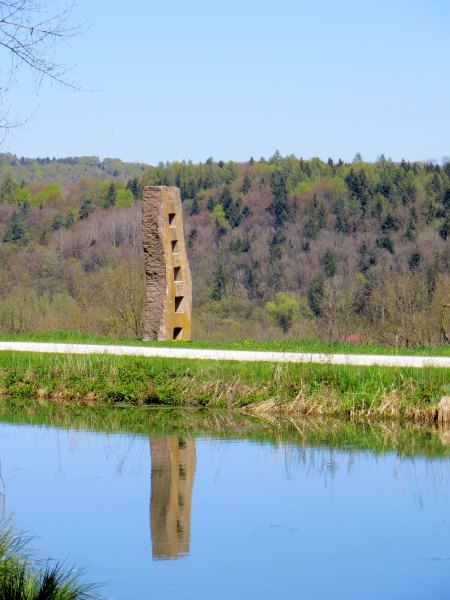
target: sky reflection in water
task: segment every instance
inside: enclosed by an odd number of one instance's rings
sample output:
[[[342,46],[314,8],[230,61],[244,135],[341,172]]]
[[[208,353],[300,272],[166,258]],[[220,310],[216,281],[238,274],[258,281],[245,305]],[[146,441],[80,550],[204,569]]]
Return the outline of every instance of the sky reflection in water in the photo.
[[[118,599],[177,598],[195,599],[264,598],[450,598],[450,535],[449,525],[450,459],[401,458],[396,455],[318,447],[221,440],[111,434],[0,424],[0,454],[5,518],[9,518],[16,529],[29,531],[40,554],[70,561],[87,568],[86,579],[104,583],[104,596]]]

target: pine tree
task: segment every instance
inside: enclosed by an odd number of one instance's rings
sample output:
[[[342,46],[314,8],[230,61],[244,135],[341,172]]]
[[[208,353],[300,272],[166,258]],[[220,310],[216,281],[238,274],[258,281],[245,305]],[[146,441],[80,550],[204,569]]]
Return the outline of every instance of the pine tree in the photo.
[[[190,212],[190,216],[197,215],[200,213],[200,208],[199,203],[197,197],[194,197],[194,198],[191,205]]]
[[[16,202],[16,195],[19,188],[12,175],[10,171],[7,171],[4,176],[0,188],[0,203],[4,203],[13,204]]]
[[[223,266],[224,265],[220,265],[215,277],[211,293],[211,299],[216,301],[220,300],[226,296],[226,293],[228,281],[228,277]]]
[[[274,223],[275,227],[282,227],[289,218],[291,214],[288,198],[285,175],[279,170],[275,170],[272,174],[270,180],[270,184],[273,195],[273,199],[267,209],[274,218]]]
[[[4,237],[2,241],[16,244],[20,246],[26,246],[29,241],[29,234],[26,225],[23,221],[18,213],[14,211],[10,218]]]
[[[83,220],[88,218],[91,213],[95,210],[91,199],[86,199],[81,205],[79,211],[79,216],[80,220]]]
[[[113,182],[111,182],[108,188],[107,193],[104,200],[102,204],[103,208],[107,209],[114,206],[116,201],[116,196],[117,194],[115,186]]]

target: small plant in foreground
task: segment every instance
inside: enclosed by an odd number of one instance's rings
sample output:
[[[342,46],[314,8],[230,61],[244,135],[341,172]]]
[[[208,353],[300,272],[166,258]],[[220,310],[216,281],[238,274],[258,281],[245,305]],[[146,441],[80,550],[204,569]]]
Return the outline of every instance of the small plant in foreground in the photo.
[[[0,600],[93,600],[99,596],[93,594],[93,587],[79,582],[76,572],[72,568],[65,569],[62,565],[46,562],[42,568],[37,561],[31,559],[26,553],[27,541],[20,536],[13,534],[9,529],[1,529],[0,534]]]

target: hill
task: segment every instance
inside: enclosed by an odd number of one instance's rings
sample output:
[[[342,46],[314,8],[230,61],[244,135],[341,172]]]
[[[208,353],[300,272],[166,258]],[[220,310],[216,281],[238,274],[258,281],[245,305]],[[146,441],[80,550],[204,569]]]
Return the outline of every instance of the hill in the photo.
[[[143,295],[143,267],[140,233],[140,194],[143,185],[177,185],[181,190],[185,215],[186,238],[193,279],[195,336],[208,339],[279,339],[285,337],[319,337],[330,342],[346,338],[412,346],[448,343],[450,310],[442,306],[450,301],[450,163],[441,166],[430,163],[395,163],[382,157],[375,163],[310,160],[276,154],[272,158],[244,163],[207,161],[203,163],[175,162],[151,166],[91,157],[63,159],[27,159],[1,154],[0,159],[0,331],[17,332],[68,328],[101,335],[140,336]]]

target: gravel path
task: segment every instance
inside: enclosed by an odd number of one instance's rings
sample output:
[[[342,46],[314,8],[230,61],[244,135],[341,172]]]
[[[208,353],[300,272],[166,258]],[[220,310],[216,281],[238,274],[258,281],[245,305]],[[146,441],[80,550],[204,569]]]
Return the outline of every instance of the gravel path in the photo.
[[[91,354],[98,354],[152,357],[162,357],[207,360],[230,360],[254,362],[259,361],[284,363],[282,362],[301,362],[358,365],[373,365],[422,368],[427,367],[443,367],[450,368],[450,357],[374,355],[309,353],[260,351],[248,351],[180,348],[175,347],[127,346],[26,342],[0,342],[0,351],[14,351],[48,353]]]

